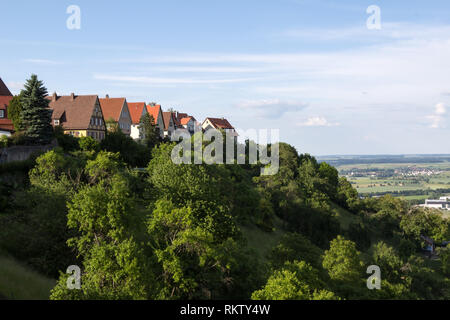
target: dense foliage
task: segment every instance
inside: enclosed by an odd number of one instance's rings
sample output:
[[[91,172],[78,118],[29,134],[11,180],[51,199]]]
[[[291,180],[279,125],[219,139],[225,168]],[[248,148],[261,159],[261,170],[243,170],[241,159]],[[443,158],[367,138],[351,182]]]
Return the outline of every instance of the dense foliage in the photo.
[[[37,76],[33,74],[29,80],[28,79],[20,95],[20,102],[22,109],[20,119],[20,131],[24,131],[30,143],[39,144],[46,144],[50,143],[53,137],[53,129],[51,123],[51,119],[52,111],[48,108],[49,101],[46,97],[48,92],[44,86],[42,81],[38,80]]]
[[[28,174],[28,183],[19,188],[7,188],[0,201],[0,249],[14,256],[39,272],[59,279],[51,295],[52,299],[319,299],[450,299],[449,248],[441,247],[432,259],[423,254],[423,235],[441,243],[450,239],[450,223],[438,212],[411,207],[403,201],[389,196],[379,198],[361,199],[345,178],[340,178],[335,168],[307,154],[300,154],[290,145],[280,143],[280,170],[275,176],[259,176],[259,165],[176,165],[170,160],[174,144],[154,142],[138,143],[114,129],[101,144],[90,138],[75,139],[57,130],[55,134],[61,147],[39,156]],[[68,276],[65,272],[69,265],[79,265],[82,270],[82,290],[68,290],[66,283]],[[368,290],[366,269],[371,265],[378,265],[382,271],[382,290]],[[266,250],[263,243],[251,242],[251,231],[275,244]]]

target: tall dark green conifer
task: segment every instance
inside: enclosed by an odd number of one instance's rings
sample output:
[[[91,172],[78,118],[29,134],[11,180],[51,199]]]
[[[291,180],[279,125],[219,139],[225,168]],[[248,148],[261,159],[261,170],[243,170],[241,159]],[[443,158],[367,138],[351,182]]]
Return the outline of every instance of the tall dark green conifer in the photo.
[[[14,97],[10,102],[8,106],[8,118],[10,118],[13,123],[15,130],[16,131],[20,131],[22,126],[22,111],[23,109],[21,103],[21,97],[19,96],[14,96]]]
[[[51,124],[51,119],[52,111],[48,108],[49,100],[46,99],[47,94],[47,90],[44,86],[42,81],[38,80],[37,75],[33,74],[29,80],[28,79],[21,93],[22,115],[21,131],[24,131],[30,142],[38,144],[47,144],[51,142],[53,134],[53,130]]]
[[[153,149],[153,147],[159,143],[159,131],[155,124],[156,122],[152,115],[148,113],[147,113],[141,117],[140,122],[139,129],[141,132],[140,138],[148,148]]]

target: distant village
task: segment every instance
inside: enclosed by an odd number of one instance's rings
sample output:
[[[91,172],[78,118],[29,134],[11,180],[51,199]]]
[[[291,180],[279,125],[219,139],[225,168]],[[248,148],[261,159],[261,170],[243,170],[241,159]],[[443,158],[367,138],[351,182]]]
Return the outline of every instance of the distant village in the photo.
[[[156,103],[136,102],[130,102],[124,97],[111,97],[107,94],[104,98],[97,95],[77,95],[73,93],[69,95],[58,95],[56,92],[46,98],[49,100],[49,107],[52,111],[52,127],[61,126],[66,134],[76,137],[91,137],[99,141],[104,139],[111,123],[116,124],[123,133],[135,139],[139,139],[143,136],[141,120],[144,115],[150,114],[154,120],[155,125],[162,139],[171,137],[176,129],[184,130],[190,134],[200,131],[206,131],[210,129],[222,130],[234,133],[235,129],[226,118],[207,117],[203,122],[199,122],[192,114],[171,110],[164,111],[161,105]],[[0,77],[0,135],[10,136],[15,130],[14,125],[8,115],[8,105],[14,97]]]
[[[340,173],[348,177],[369,177],[374,178],[399,177],[428,177],[442,174],[444,171],[440,169],[431,168],[427,168],[412,166],[408,166],[408,167],[392,169],[379,169],[381,168],[374,169],[368,168],[364,169],[360,168],[354,168],[345,170],[341,170]]]

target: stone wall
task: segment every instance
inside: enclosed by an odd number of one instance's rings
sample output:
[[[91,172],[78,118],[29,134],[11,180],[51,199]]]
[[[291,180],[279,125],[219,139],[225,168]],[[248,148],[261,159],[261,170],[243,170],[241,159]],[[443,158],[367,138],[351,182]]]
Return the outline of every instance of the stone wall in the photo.
[[[41,146],[14,146],[0,149],[0,163],[7,163],[15,161],[21,161],[28,160],[31,155],[35,153],[42,152],[46,152],[53,149],[58,146],[56,140],[52,144]]]

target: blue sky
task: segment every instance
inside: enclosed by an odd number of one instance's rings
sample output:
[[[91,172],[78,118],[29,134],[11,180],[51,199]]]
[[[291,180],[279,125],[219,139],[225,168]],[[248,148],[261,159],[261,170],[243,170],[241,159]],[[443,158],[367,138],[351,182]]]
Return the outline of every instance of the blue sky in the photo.
[[[280,139],[293,145],[300,151],[317,155],[346,154],[449,153],[450,127],[450,3],[446,1],[423,1],[299,0],[255,1],[251,0],[167,1],[49,1],[2,0],[0,27],[3,31],[0,40],[0,76],[15,94],[19,92],[25,79],[35,72],[45,83],[49,92],[125,96],[130,101],[159,102],[162,106],[193,114],[199,121],[208,116],[225,117],[238,129],[280,129]],[[381,30],[369,30],[365,24],[369,16],[365,11],[372,4],[381,8]],[[66,8],[77,4],[81,10],[81,30],[68,30]]]

